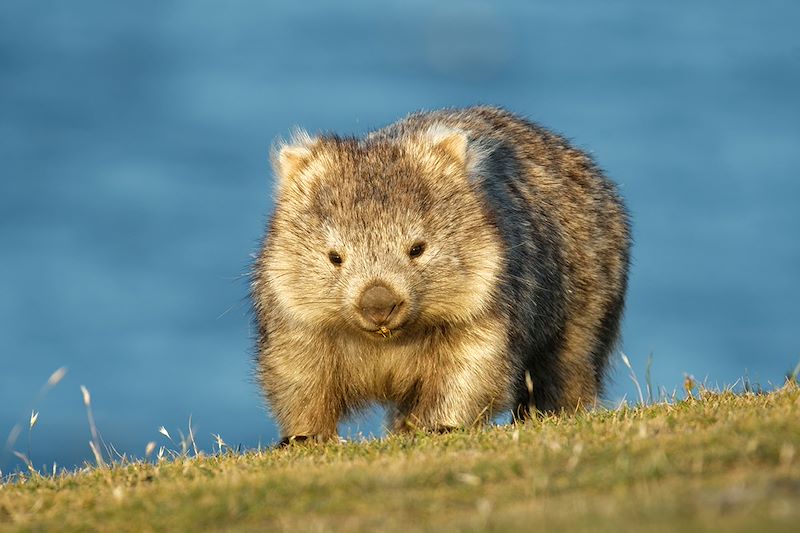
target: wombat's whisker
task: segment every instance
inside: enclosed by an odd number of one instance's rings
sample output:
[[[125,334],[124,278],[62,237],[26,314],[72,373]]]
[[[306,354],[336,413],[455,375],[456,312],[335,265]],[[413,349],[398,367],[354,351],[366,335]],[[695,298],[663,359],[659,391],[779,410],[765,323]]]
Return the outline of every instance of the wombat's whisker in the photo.
[[[219,315],[215,318],[218,320],[226,315],[234,309],[238,307],[240,307],[245,304],[242,300],[231,305],[224,311]]]

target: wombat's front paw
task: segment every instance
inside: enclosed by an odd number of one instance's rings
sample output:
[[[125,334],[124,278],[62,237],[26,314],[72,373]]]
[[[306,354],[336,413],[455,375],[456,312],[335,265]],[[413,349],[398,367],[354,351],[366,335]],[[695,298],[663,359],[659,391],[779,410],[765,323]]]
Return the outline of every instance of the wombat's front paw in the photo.
[[[347,441],[337,436],[327,436],[319,434],[317,435],[293,435],[282,438],[276,447],[285,447],[294,444],[305,444],[329,442],[336,442],[343,443]]]
[[[444,434],[463,429],[458,426],[443,424],[424,424],[416,420],[411,417],[395,420],[392,431],[400,433],[426,432],[429,433]]]
[[[293,435],[291,436],[287,436],[281,439],[277,446],[278,447],[285,447],[294,444],[304,443],[310,440],[312,441],[316,440],[314,436],[300,435]]]

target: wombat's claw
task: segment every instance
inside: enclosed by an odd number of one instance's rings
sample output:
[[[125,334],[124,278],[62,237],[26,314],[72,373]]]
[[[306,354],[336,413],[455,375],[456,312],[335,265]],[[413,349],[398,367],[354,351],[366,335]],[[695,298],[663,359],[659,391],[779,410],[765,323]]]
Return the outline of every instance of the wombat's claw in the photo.
[[[304,435],[294,435],[285,437],[278,443],[277,447],[286,447],[296,443],[302,443],[308,441],[311,437]]]
[[[292,436],[283,437],[276,446],[276,448],[281,448],[290,446],[296,444],[306,444],[328,442],[333,442],[343,444],[347,442],[346,439],[336,436],[328,438],[324,437],[321,435],[296,435]]]

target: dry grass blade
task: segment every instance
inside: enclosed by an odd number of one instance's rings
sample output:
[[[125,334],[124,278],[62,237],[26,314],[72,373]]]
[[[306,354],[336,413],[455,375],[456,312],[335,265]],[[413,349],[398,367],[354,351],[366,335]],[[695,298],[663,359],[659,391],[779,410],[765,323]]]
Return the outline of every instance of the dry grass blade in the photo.
[[[694,399],[693,389],[696,387],[696,382],[695,377],[689,374],[685,374],[684,381],[684,389],[688,398]]]
[[[80,385],[80,389],[82,393],[83,402],[86,408],[89,426],[92,439],[90,446],[98,466],[105,465],[101,452],[99,435],[93,414],[91,402],[91,396],[89,390],[84,385]]]
[[[191,443],[193,451],[195,456],[199,455],[198,449],[195,440],[194,435],[194,431],[192,425],[192,416],[190,414],[188,424],[188,430],[189,440]]]
[[[33,465],[28,456],[22,453],[15,450],[13,452],[14,455],[24,462],[30,472],[35,472]]]
[[[228,446],[227,445],[224,441],[219,434],[215,434],[211,433],[212,437],[214,437],[216,443],[218,448],[218,452],[221,453],[223,448]]]
[[[646,405],[644,398],[643,392],[631,364],[629,359],[624,352],[620,352],[621,358],[626,367],[629,369],[629,377],[633,382],[637,390],[639,398],[639,405],[643,406]]]
[[[790,381],[798,382],[798,378],[800,377],[800,362],[799,360],[797,364],[791,373],[789,377]]]
[[[103,458],[99,448],[93,441],[89,441],[89,445],[92,452],[95,458],[96,464],[100,467],[105,466],[105,462]]]
[[[67,367],[61,367],[52,373],[48,379],[46,385],[46,387],[52,388],[56,385],[66,376],[67,372]]]
[[[88,407],[91,405],[91,397],[90,393],[87,388],[83,385],[80,385],[84,405]]]
[[[42,387],[32,403],[34,407],[46,396],[48,392],[60,382],[67,374],[67,367],[61,367],[50,375],[48,379]],[[23,427],[23,423],[17,423],[9,433],[4,450],[9,452],[13,448],[22,431]],[[29,431],[35,424],[35,420],[29,423]]]
[[[12,449],[22,431],[22,424],[17,423],[11,430],[7,439],[5,449],[7,451]]]
[[[149,441],[151,442],[148,442],[145,448],[145,459],[149,458],[152,454],[156,447],[156,443],[153,441]]]

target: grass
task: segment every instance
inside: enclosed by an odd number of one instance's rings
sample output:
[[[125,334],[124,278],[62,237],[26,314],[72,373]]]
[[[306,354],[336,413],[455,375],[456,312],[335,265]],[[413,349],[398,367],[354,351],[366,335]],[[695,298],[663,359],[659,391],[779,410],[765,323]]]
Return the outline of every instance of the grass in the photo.
[[[85,468],[76,472],[47,476],[33,471],[7,478],[0,487],[0,530],[97,529],[120,531],[225,529],[258,530],[527,530],[750,530],[795,531],[800,520],[800,388],[793,382],[767,394],[699,391],[684,401],[541,418],[518,426],[503,426],[438,435],[421,434],[390,437],[367,442],[302,446],[237,453],[225,451],[215,455],[192,455],[190,451],[176,457]]]

